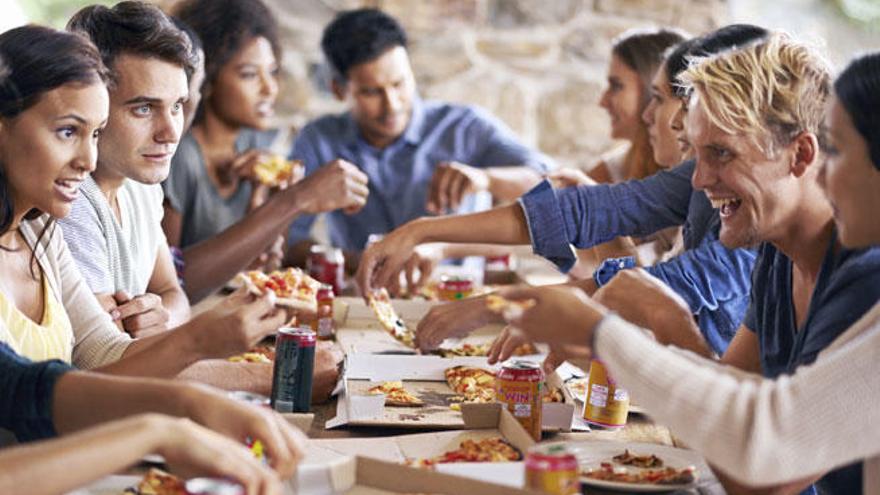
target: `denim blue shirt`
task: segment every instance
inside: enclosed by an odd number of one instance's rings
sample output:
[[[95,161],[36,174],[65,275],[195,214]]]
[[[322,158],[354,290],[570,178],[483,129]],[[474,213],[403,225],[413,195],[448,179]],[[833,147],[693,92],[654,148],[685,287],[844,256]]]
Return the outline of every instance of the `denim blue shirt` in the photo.
[[[425,208],[431,179],[438,162],[455,161],[476,167],[524,165],[544,174],[553,166],[548,158],[519,142],[511,130],[495,118],[478,108],[415,99],[408,127],[400,138],[384,149],[374,148],[363,139],[350,113],[322,117],[304,127],[294,143],[290,158],[303,160],[307,175],[334,159],[343,159],[356,165],[369,177],[369,195],[365,208],[352,216],[337,210],[326,215],[331,242],[342,249],[358,251],[363,249],[370,233],[384,234],[408,221],[429,214]],[[315,217],[305,216],[295,220],[290,230],[290,242],[296,242],[307,238]],[[481,203],[472,196],[455,213],[463,213],[487,208],[492,204],[485,198]]]
[[[659,278],[684,298],[697,318],[704,337],[716,353],[723,354],[742,321],[748,306],[751,277],[755,256],[753,250],[724,248],[718,239],[720,224],[718,215],[702,192],[693,190],[691,183],[695,162],[690,160],[668,171],[662,171],[648,178],[616,184],[578,187],[554,190],[546,180],[519,199],[527,220],[534,251],[553,262],[563,271],[569,270],[577,259],[572,247],[585,248],[609,241],[619,236],[646,236],[668,227],[682,225],[685,253],[670,260],[647,268],[650,273]]]
[[[8,430],[15,434],[19,441],[29,441],[56,436],[52,415],[52,401],[55,384],[60,376],[74,368],[60,361],[50,361],[34,363],[18,355],[6,344],[0,343],[0,393],[3,397],[0,401],[0,427]]]
[[[749,329],[755,332],[759,340],[763,376],[772,378],[793,373],[797,367],[812,363],[820,352],[871,309],[880,298],[880,248],[853,250],[842,248],[835,249],[836,239],[835,234],[826,252],[803,326],[798,330],[792,301],[792,261],[770,244],[761,245],[753,274],[752,299],[744,324]],[[829,493],[861,493],[861,462],[833,471],[815,484]],[[853,379],[876,379],[864,377]]]

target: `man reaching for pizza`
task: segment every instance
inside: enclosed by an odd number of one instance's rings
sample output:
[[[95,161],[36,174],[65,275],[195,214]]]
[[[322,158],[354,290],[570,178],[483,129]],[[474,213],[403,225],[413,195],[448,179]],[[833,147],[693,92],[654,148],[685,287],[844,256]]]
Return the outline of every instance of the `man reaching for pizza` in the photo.
[[[324,30],[321,46],[332,73],[332,90],[337,99],[346,103],[350,111],[337,115],[327,115],[307,124],[297,136],[289,158],[303,161],[306,171],[306,179],[340,163],[353,164],[369,178],[370,193],[362,210],[356,213],[333,211],[326,218],[332,243],[346,251],[346,261],[355,262],[371,234],[384,234],[409,221],[430,213],[469,212],[490,207],[490,199],[510,202],[536,184],[552,165],[548,158],[520,143],[512,131],[486,112],[473,107],[419,99],[408,54],[406,33],[395,19],[377,9],[361,9],[341,13]],[[310,231],[316,217],[309,215],[295,219],[288,239],[290,246],[289,261],[297,265],[304,260],[311,244]],[[446,248],[420,251],[410,264],[410,268],[421,265],[420,271],[428,271],[437,259],[485,252],[486,246],[479,246],[471,252],[445,253]]]
[[[188,96],[186,69],[190,62],[190,46],[185,36],[159,9],[140,2],[123,2],[110,9],[99,6],[84,8],[70,20],[69,29],[83,32],[96,44],[111,74],[109,120],[99,142],[97,168],[83,183],[69,217],[62,221],[64,236],[82,274],[102,305],[132,336],[163,343],[166,354],[152,343],[148,356],[139,357],[145,364],[135,366],[130,355],[112,366],[128,373],[173,376],[204,357],[223,357],[240,352],[284,323],[285,316],[268,311],[266,318],[259,318],[255,309],[250,316],[226,319],[225,324],[205,325],[205,314],[188,322],[189,304],[179,285],[160,223],[162,216],[162,192],[158,183],[166,176],[183,127],[182,104]],[[250,390],[267,394],[271,387],[271,366],[266,364],[203,362],[188,368],[182,376],[229,388]],[[341,353],[322,344],[316,355],[314,397],[326,397],[334,385]],[[216,315],[234,312],[253,297],[243,293],[232,296],[212,311]],[[107,344],[126,339],[123,333],[89,341]],[[230,341],[223,351],[204,354],[205,349],[221,347],[223,341]],[[90,368],[107,363],[75,362],[80,367]]]

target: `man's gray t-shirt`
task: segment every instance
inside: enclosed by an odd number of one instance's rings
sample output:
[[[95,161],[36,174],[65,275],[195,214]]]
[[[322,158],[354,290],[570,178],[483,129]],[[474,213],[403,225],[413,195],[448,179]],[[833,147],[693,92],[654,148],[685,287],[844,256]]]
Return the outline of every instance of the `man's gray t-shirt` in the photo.
[[[157,259],[159,248],[168,245],[161,226],[163,194],[160,185],[148,185],[125,179],[117,194],[121,220],[117,220],[107,199],[92,178],[88,177],[80,187],[80,194],[73,204],[70,214],[59,222],[73,258],[93,293],[100,294],[122,291],[133,297],[146,293]]]
[[[166,199],[171,207],[181,215],[180,248],[182,249],[214,236],[238,222],[247,214],[253,185],[248,181],[240,181],[236,190],[227,198],[222,197],[210,179],[200,146],[191,133],[187,133],[181,140],[172,161],[169,177],[162,184]],[[237,154],[253,148],[267,149],[271,143],[275,134],[247,129],[240,133],[235,144]]]

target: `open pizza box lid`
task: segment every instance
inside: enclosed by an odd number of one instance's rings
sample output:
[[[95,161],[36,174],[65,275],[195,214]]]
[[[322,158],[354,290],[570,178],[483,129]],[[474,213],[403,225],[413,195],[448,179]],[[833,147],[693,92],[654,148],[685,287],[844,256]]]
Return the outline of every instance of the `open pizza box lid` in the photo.
[[[351,354],[346,357],[346,368],[342,394],[338,397],[337,416],[327,422],[326,427],[331,428],[346,425],[410,428],[453,429],[467,428],[462,413],[450,409],[448,399],[455,395],[446,383],[445,370],[458,365],[479,367],[496,372],[501,366],[489,366],[485,357],[465,357],[443,358],[436,356],[416,356],[361,354]],[[575,417],[575,403],[563,386],[561,378],[554,373],[547,378],[547,385],[562,389],[565,403],[543,403],[542,426],[546,431],[570,431]],[[385,381],[404,380],[406,389],[420,397],[426,404],[421,407],[400,407],[384,406],[384,395],[367,395],[366,390]]]
[[[296,479],[290,483],[300,490],[287,493],[345,493],[346,488],[360,486],[386,490],[390,493],[511,493],[516,494],[535,493],[520,489],[524,484],[524,467],[523,462],[439,464],[434,471],[401,465],[408,459],[430,458],[458,448],[462,440],[502,437],[524,454],[535,442],[511,414],[499,404],[462,404],[462,413],[467,430],[438,432],[375,438],[312,440],[304,462]],[[322,469],[315,466],[327,466]]]

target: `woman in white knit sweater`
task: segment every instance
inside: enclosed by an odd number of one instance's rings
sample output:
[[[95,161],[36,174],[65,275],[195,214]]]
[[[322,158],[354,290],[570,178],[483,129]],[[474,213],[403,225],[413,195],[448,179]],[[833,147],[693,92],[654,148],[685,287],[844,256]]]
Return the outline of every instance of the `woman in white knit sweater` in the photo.
[[[773,485],[811,477],[854,461],[864,460],[864,493],[880,493],[880,379],[880,303],[821,353],[814,364],[799,368],[795,374],[771,380],[721,365],[675,348],[658,345],[648,333],[606,310],[575,289],[556,288],[512,290],[506,296],[518,299],[534,299],[538,303],[515,323],[534,339],[558,345],[588,343],[620,383],[624,384],[657,421],[672,427],[674,434],[736,480],[755,486]],[[834,83],[835,95],[825,120],[829,131],[828,159],[820,177],[833,208],[841,242],[851,248],[880,245],[880,224],[873,215],[880,210],[880,52],[855,59]],[[642,273],[628,271],[619,273],[608,289],[624,290],[659,317],[652,322],[660,327],[691,318],[674,293]]]

